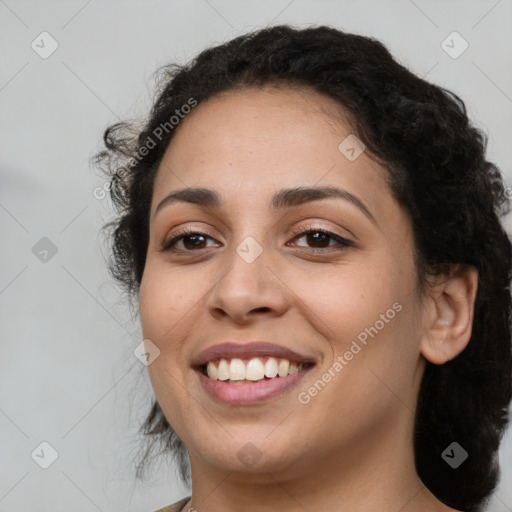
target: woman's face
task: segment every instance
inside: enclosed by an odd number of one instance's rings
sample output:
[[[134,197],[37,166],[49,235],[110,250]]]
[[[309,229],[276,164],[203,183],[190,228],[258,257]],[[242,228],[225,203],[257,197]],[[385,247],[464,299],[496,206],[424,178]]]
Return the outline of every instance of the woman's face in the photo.
[[[156,397],[167,419],[189,449],[192,466],[242,473],[302,474],[358,461],[363,455],[380,459],[409,436],[423,364],[420,354],[423,319],[413,259],[412,231],[409,219],[392,196],[384,171],[349,137],[353,132],[337,102],[310,89],[268,88],[229,92],[198,105],[180,124],[158,171],[151,208],[149,248],[140,291],[140,308],[143,336],[161,351],[148,368]],[[173,200],[168,195],[191,188],[207,189],[208,193],[183,195]],[[167,243],[186,229],[195,233]],[[212,378],[203,375],[209,360]],[[302,370],[295,374],[294,363],[302,362]]]

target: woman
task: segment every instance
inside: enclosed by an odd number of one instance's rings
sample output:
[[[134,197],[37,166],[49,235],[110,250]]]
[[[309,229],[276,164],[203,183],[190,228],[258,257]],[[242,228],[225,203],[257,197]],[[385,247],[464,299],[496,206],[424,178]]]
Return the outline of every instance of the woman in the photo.
[[[156,441],[177,458],[184,481],[193,483],[191,496],[161,510],[397,511],[482,510],[498,480],[497,450],[506,425],[511,393],[511,244],[499,220],[507,210],[507,193],[497,167],[485,159],[485,137],[469,123],[463,103],[456,95],[422,80],[397,63],[379,41],[325,27],[301,30],[280,26],[245,35],[201,53],[190,65],[164,68],[163,84],[144,129],[139,133],[127,123],[114,125],[105,132],[106,150],[97,156],[111,180],[111,194],[120,214],[112,224],[113,274],[138,301],[149,373],[156,397],[143,428],[150,441],[139,471],[141,475]]]

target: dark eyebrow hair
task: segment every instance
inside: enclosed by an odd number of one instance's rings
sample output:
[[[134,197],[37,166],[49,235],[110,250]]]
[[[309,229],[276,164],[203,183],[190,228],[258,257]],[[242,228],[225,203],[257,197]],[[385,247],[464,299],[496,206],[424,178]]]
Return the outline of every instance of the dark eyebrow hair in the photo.
[[[336,198],[345,200],[351,203],[364,213],[372,222],[376,224],[376,220],[364,203],[355,195],[345,190],[331,186],[322,186],[320,187],[299,187],[280,190],[272,197],[271,204],[271,208],[275,210],[281,210],[313,201],[330,198]],[[208,208],[219,209],[222,203],[220,195],[215,191],[205,188],[195,188],[189,187],[171,193],[164,198],[158,205],[155,211],[155,215],[164,207],[174,202],[179,201],[195,204]]]

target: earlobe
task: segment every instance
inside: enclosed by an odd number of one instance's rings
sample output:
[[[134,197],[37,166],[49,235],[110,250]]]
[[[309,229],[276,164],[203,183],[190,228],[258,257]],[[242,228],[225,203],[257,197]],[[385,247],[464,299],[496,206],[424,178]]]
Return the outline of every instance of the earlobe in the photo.
[[[471,337],[473,323],[474,307],[478,284],[478,271],[474,267],[458,265],[452,268],[449,275],[431,285],[428,301],[431,312],[421,344],[421,353],[430,362],[440,365],[454,358],[465,349]]]

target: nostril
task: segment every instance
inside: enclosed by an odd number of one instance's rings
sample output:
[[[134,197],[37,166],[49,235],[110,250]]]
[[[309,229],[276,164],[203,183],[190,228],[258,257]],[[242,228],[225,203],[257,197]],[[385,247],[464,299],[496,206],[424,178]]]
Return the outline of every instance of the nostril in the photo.
[[[270,311],[270,308],[268,307],[259,307],[261,308],[256,308],[252,311],[257,312],[266,312]]]

